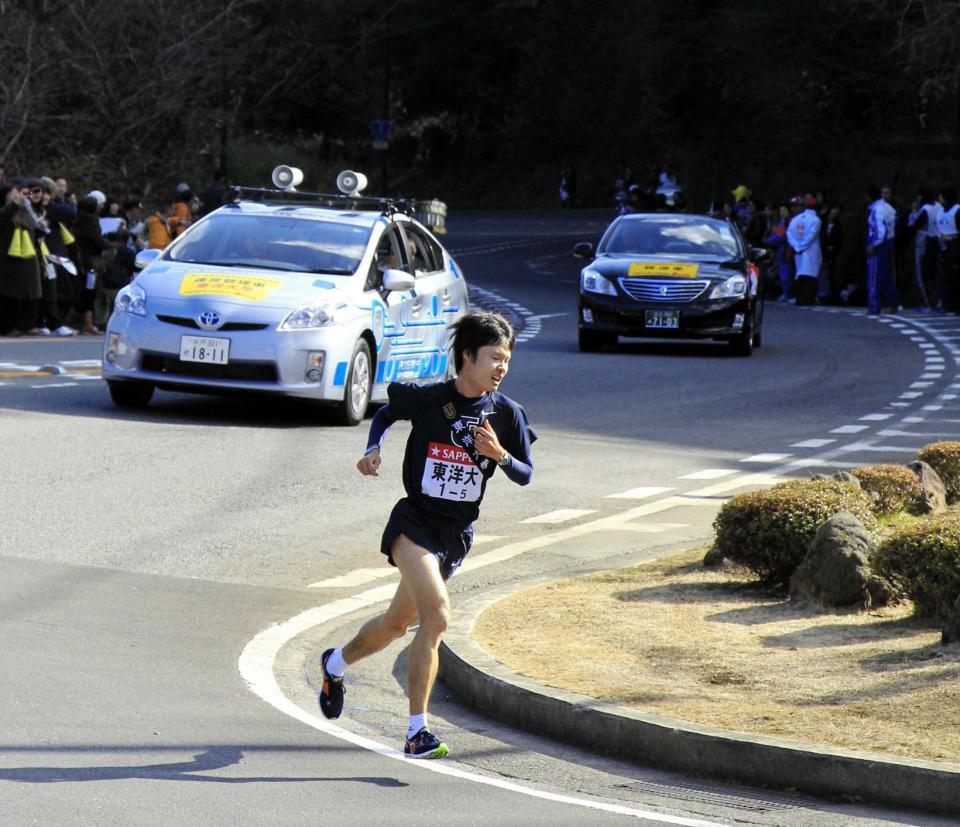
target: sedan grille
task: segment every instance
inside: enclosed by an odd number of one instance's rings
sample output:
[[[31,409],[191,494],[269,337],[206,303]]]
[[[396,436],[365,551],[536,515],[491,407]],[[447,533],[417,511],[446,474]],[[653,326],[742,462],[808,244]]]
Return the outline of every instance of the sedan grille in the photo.
[[[709,280],[632,278],[625,277],[619,279],[620,286],[632,298],[638,301],[649,302],[691,302],[703,293],[710,284]]]
[[[279,380],[276,365],[270,362],[254,362],[232,361],[227,364],[213,364],[182,361],[175,356],[153,352],[143,352],[141,360],[141,370],[170,375],[171,377],[180,376],[199,378],[275,383]]]
[[[226,322],[214,332],[247,331],[253,331],[265,329],[269,325],[261,323]],[[158,314],[156,318],[162,322],[192,329],[200,329],[200,325],[194,319],[187,317],[182,317]]]

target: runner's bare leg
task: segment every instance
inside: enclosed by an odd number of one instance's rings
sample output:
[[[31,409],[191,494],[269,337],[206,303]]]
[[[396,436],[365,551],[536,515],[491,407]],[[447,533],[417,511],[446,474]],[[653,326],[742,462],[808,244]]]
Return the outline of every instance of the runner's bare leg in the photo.
[[[449,622],[451,611],[450,601],[446,585],[441,574],[437,557],[429,551],[417,545],[402,534],[394,541],[391,551],[393,559],[401,573],[401,583],[406,585],[416,607],[416,612],[419,617],[419,627],[411,644],[408,656],[408,690],[410,715],[425,713],[438,668],[438,648]]]
[[[417,618],[417,609],[409,588],[402,578],[400,583],[388,609],[383,613],[365,623],[351,641],[343,647],[343,657],[348,664],[352,664],[363,658],[380,651],[392,642],[406,634],[408,626]]]

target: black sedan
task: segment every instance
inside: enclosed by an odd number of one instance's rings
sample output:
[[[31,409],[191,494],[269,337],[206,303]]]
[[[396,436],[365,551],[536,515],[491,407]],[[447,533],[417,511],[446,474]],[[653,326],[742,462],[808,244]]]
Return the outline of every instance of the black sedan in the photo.
[[[574,256],[589,261],[581,273],[579,293],[579,344],[581,351],[596,351],[616,344],[619,336],[717,340],[727,342],[735,355],[749,356],[762,340],[763,303],[759,264],[767,255],[766,250],[750,248],[733,222],[696,214],[630,214],[618,217],[608,226],[594,251],[592,243],[582,242],[574,246]]]

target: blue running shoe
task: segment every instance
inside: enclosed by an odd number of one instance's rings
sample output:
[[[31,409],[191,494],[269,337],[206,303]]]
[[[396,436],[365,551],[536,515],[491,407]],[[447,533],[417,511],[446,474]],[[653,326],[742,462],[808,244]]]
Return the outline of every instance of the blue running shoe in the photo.
[[[345,690],[342,677],[332,676],[326,669],[326,663],[335,649],[331,648],[324,652],[321,660],[322,674],[322,684],[318,699],[320,710],[327,719],[336,719],[341,715]]]
[[[406,756],[419,759],[432,759],[446,757],[449,752],[448,747],[426,729],[422,727],[413,738],[407,738],[404,750]]]

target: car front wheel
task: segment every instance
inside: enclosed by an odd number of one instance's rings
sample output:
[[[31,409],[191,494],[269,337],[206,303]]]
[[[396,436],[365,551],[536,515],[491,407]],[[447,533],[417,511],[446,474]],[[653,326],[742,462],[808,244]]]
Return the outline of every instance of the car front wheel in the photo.
[[[730,348],[732,353],[737,356],[748,357],[752,355],[755,342],[755,338],[753,313],[750,313],[747,318],[743,332],[733,337],[729,340]]]
[[[152,384],[140,382],[121,382],[111,381],[106,383],[113,402],[119,407],[128,408],[145,408],[151,400],[155,389]]]
[[[372,363],[369,346],[365,340],[361,339],[356,344],[352,354],[346,379],[344,394],[344,398],[339,407],[339,418],[343,424],[354,426],[360,423],[365,415],[370,401],[372,382]]]
[[[578,343],[580,351],[585,352],[599,352],[605,347],[614,347],[617,343],[617,335],[609,332],[584,329],[580,328],[578,332]]]

